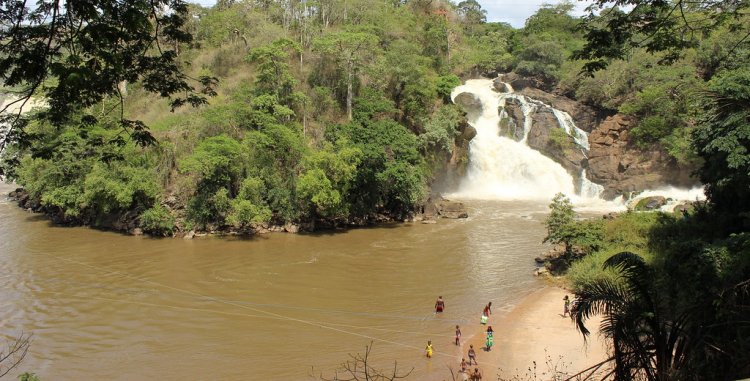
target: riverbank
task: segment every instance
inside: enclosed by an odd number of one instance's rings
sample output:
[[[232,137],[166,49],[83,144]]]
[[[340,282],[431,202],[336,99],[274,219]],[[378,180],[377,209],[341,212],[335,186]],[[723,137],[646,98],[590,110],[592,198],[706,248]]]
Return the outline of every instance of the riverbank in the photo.
[[[21,209],[44,215],[57,225],[91,227],[137,236],[143,235],[190,239],[209,235],[226,236],[250,236],[275,232],[294,233],[380,226],[394,223],[421,222],[427,224],[436,223],[436,219],[461,219],[468,218],[467,208],[463,202],[448,200],[437,194],[433,196],[413,212],[405,216],[399,216],[386,213],[378,213],[363,217],[353,217],[346,219],[318,219],[299,221],[279,221],[275,217],[276,223],[266,222],[254,223],[240,228],[229,224],[204,226],[203,230],[192,227],[194,223],[185,218],[185,205],[179,204],[175,197],[171,197],[160,204],[168,215],[165,221],[170,221],[160,231],[150,231],[148,226],[143,226],[142,215],[143,211],[133,210],[115,211],[105,215],[86,215],[68,216],[59,206],[43,204],[41,197],[33,197],[23,188],[16,188],[8,192],[2,191],[11,200],[17,203]],[[13,185],[0,182],[0,185],[5,185],[12,189]]]
[[[563,297],[567,294],[572,297],[572,294],[561,288],[548,286],[527,296],[507,314],[494,313],[489,323],[494,329],[495,342],[491,351],[484,351],[485,335],[477,331],[464,346],[464,358],[470,344],[474,346],[484,379],[494,379],[496,374],[500,380],[513,379],[528,380],[535,379],[552,379],[554,373],[575,374],[604,360],[607,352],[605,340],[598,334],[598,327],[601,321],[601,317],[594,317],[589,323],[592,333],[586,344],[569,317],[562,317],[563,307]]]

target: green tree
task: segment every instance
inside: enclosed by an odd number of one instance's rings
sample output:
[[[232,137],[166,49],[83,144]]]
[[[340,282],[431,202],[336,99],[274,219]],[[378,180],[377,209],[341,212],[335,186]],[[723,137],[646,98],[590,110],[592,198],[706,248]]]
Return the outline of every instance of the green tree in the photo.
[[[596,0],[589,8],[590,14],[584,19],[583,28],[586,44],[575,54],[576,58],[587,60],[583,68],[590,72],[605,68],[611,59],[626,59],[633,48],[644,48],[650,52],[663,52],[663,62],[673,62],[680,57],[688,47],[695,46],[699,37],[709,35],[722,26],[739,33],[742,41],[750,37],[750,31],[747,27],[746,11],[750,6],[747,1],[724,0],[699,2],[684,0],[665,1],[659,0]]]
[[[604,318],[599,330],[613,343],[613,353],[609,361],[614,361],[614,380],[645,379],[651,381],[671,380],[685,364],[691,344],[689,337],[684,336],[684,320],[670,320],[663,308],[663,302],[656,287],[656,279],[654,271],[640,256],[629,252],[622,252],[611,257],[605,262],[604,267],[618,269],[621,277],[617,280],[599,279],[585,285],[577,294],[579,301],[575,309],[575,319],[577,327],[585,337],[590,333],[585,324],[591,315],[603,314]]]
[[[575,217],[576,215],[569,199],[563,193],[559,193],[554,196],[551,204],[549,205],[550,213],[545,220],[545,224],[548,233],[543,242],[549,242],[555,244],[563,244],[565,247],[565,252],[568,257],[573,253],[573,248],[577,247],[587,253],[598,249],[602,244],[604,233],[602,224],[594,221],[576,221]]]
[[[705,113],[700,119],[698,127],[693,135],[694,145],[705,162],[699,172],[701,181],[707,184],[706,193],[714,208],[729,219],[726,224],[730,231],[743,230],[750,228],[750,70],[746,68],[721,73],[709,82],[709,95],[705,100]]]
[[[314,48],[322,53],[335,57],[335,61],[340,68],[345,72],[346,94],[346,110],[349,120],[353,119],[352,108],[354,93],[353,88],[355,77],[372,55],[378,41],[377,36],[364,32],[355,32],[344,31],[327,34],[314,41]]]
[[[242,181],[239,193],[235,199],[231,201],[231,211],[228,216],[227,221],[236,227],[240,228],[244,228],[253,223],[259,223],[266,222],[271,219],[272,213],[262,196],[266,193],[265,183],[257,177],[249,177]]]
[[[0,31],[0,77],[4,85],[15,89],[19,97],[5,106],[3,113],[13,106],[27,104],[32,97],[43,97],[48,105],[44,112],[32,115],[35,119],[47,121],[60,128],[64,128],[74,115],[110,97],[123,98],[119,85],[125,82],[140,82],[145,90],[166,97],[180,94],[170,102],[173,108],[186,103],[199,106],[207,101],[203,95],[213,94],[214,78],[200,78],[203,89],[197,92],[178,64],[177,45],[191,41],[191,35],[183,30],[187,17],[187,4],[180,0],[168,0],[115,2],[102,0],[84,0],[71,2],[40,0],[32,7],[28,7],[26,2],[5,2],[0,17],[0,24],[4,26]],[[3,116],[3,122],[10,125],[10,131],[0,138],[0,153],[11,142],[27,143],[35,137],[24,132],[28,118],[20,112]],[[153,144],[154,139],[142,122],[120,117],[119,126],[137,143],[143,145]],[[90,127],[99,116],[89,112],[84,118]]]
[[[568,228],[575,223],[575,213],[573,209],[572,204],[568,198],[563,193],[557,193],[549,206],[550,213],[545,220],[545,225],[547,229],[547,235],[543,241],[555,244],[560,243],[566,243],[569,239]]]
[[[214,223],[220,225],[224,223],[230,208],[230,198],[237,193],[243,164],[241,158],[242,148],[239,142],[227,136],[218,136],[202,140],[191,155],[178,162],[180,171],[194,176],[197,185],[195,193],[188,203],[187,210],[187,215],[189,219],[203,226]]]
[[[353,185],[361,155],[361,150],[351,145],[345,140],[341,140],[334,144],[326,142],[323,148],[305,158],[305,171],[300,177],[297,184],[297,194],[304,203],[309,203],[313,208],[313,214],[331,218],[348,217],[349,206],[346,200]]]
[[[457,9],[459,13],[463,18],[463,20],[468,26],[472,26],[486,22],[486,15],[487,13],[476,0],[463,0],[457,4]]]
[[[291,73],[288,62],[290,52],[301,54],[301,50],[298,44],[288,39],[280,39],[270,44],[260,47],[251,50],[248,59],[252,62],[257,63],[257,70],[255,82],[255,87],[258,94],[270,94],[275,95],[280,103],[290,108],[301,100],[302,94],[294,91],[294,88],[298,82]]]
[[[155,236],[172,236],[175,226],[175,220],[171,213],[164,207],[158,204],[153,207],[143,212],[140,216],[140,225],[144,232],[148,233]]]

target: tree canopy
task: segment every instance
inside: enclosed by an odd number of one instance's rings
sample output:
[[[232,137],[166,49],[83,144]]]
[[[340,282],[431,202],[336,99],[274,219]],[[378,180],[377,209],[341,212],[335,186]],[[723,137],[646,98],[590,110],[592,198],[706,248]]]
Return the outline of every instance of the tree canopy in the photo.
[[[185,104],[200,105],[206,102],[204,95],[213,94],[214,78],[204,77],[198,80],[204,87],[198,91],[191,85],[178,60],[179,45],[191,42],[193,36],[183,29],[189,16],[187,4],[181,0],[132,1],[118,2],[103,0],[60,1],[37,1],[32,7],[25,1],[3,1],[0,16],[0,41],[0,79],[14,99],[6,104],[2,112],[10,110],[13,105],[27,105],[32,97],[43,99],[47,106],[42,108],[38,119],[59,127],[71,121],[74,116],[82,113],[82,122],[93,126],[103,113],[87,109],[109,98],[122,98],[122,83],[139,82],[145,90],[170,98],[172,108]],[[10,142],[28,143],[36,137],[24,131],[28,121],[19,109],[17,113],[4,115],[3,119],[6,129],[0,138],[0,154]],[[149,145],[155,143],[153,137],[143,122],[124,118],[122,108],[116,105],[106,112],[119,111],[119,125],[138,145]]]

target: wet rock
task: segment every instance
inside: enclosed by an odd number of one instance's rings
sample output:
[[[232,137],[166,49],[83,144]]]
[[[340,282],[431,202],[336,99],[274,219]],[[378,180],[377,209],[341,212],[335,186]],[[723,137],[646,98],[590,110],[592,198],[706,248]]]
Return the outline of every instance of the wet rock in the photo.
[[[474,117],[479,116],[482,112],[482,104],[480,99],[473,94],[469,93],[459,93],[454,99],[454,103],[458,105],[466,112],[470,119]]]
[[[652,196],[637,200],[633,210],[640,211],[651,211],[660,209],[662,206],[666,205],[667,201],[666,197],[660,196]]]
[[[22,188],[16,188],[15,190],[10,192],[8,195],[8,197],[15,200],[26,194],[26,191]]]
[[[525,117],[522,110],[521,101],[515,98],[507,98],[503,107],[508,115],[507,119],[501,120],[499,128],[501,136],[506,136],[517,141],[521,141],[524,137],[524,131]]]
[[[545,275],[549,275],[549,270],[545,267],[540,267],[535,269],[534,274],[536,276]]]
[[[142,229],[140,228],[134,228],[129,231],[129,234],[135,236],[142,236],[144,233]]]
[[[613,220],[617,218],[619,214],[615,212],[611,212],[602,216],[602,219],[607,220]]]
[[[468,218],[468,213],[465,206],[462,202],[457,201],[453,201],[445,199],[441,199],[437,204],[438,215],[442,218],[458,219],[459,218]]]
[[[293,233],[297,234],[300,230],[300,226],[295,224],[289,223],[288,223],[284,225],[284,231],[286,232]]]
[[[506,93],[513,92],[510,90],[512,90],[508,83],[504,82],[503,83],[503,78],[499,77],[493,81],[493,86],[496,91],[502,93]]]
[[[183,239],[187,240],[191,240],[192,239],[196,236],[196,232],[193,230],[192,230],[188,232],[183,236]]]
[[[437,222],[436,220],[432,219],[426,219],[421,221],[422,224],[436,224]]]
[[[513,73],[507,73],[502,76],[502,81],[510,84],[515,91],[517,92],[526,88],[545,88],[544,84],[531,78],[524,77]]]

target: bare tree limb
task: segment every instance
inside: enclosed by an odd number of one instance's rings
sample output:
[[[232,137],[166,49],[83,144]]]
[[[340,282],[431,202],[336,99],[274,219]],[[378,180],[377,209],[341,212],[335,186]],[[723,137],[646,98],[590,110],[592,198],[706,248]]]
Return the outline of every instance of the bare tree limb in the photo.
[[[20,364],[28,352],[32,336],[31,334],[26,334],[22,332],[16,339],[8,340],[0,353],[0,378],[6,375]]]

